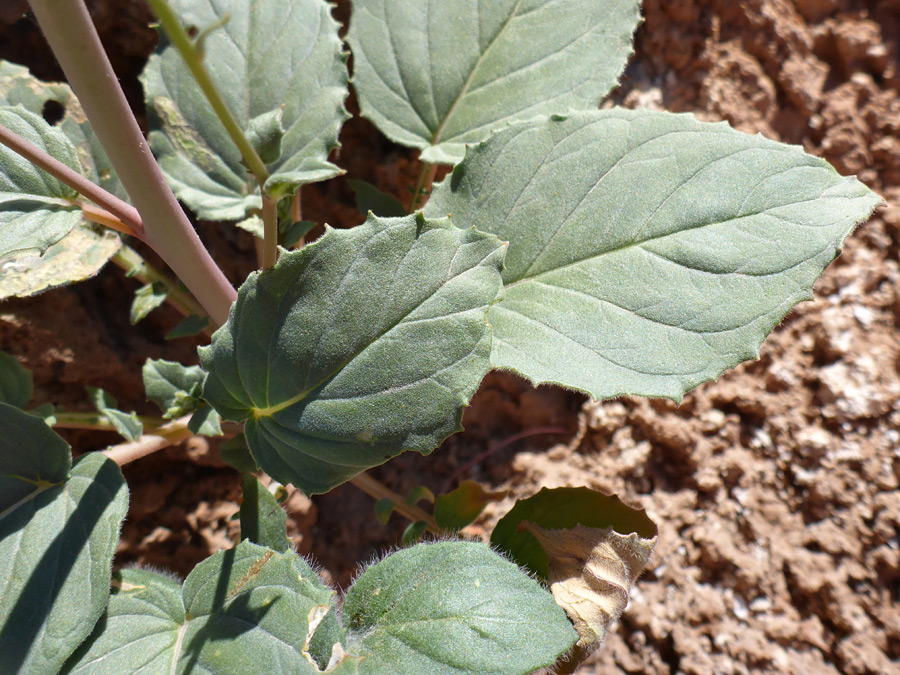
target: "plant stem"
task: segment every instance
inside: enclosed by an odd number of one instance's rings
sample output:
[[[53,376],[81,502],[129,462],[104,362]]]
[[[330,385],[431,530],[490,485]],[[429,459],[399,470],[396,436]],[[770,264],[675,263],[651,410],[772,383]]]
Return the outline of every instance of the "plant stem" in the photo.
[[[262,267],[264,270],[271,269],[275,264],[277,260],[278,246],[278,236],[279,230],[278,226],[277,205],[275,200],[267,196],[263,195],[262,200],[262,216],[264,227],[264,236],[262,256]]]
[[[80,413],[76,412],[61,412],[53,414],[56,420],[53,425],[55,427],[71,429],[110,430],[116,430],[103,414],[95,412]],[[160,418],[145,416],[138,416],[138,420],[147,428],[155,430],[166,425],[167,421]]]
[[[366,473],[362,473],[351,479],[350,482],[367,494],[377,500],[387,498],[393,502],[395,510],[413,522],[422,521],[426,523],[428,530],[435,534],[443,534],[444,532],[437,524],[432,516],[415,505],[410,505],[399,495]]]
[[[125,234],[138,237],[138,233],[118,218],[113,214],[101,208],[89,203],[74,200],[70,203],[80,209],[84,218],[89,221],[119,232]]]
[[[136,251],[127,245],[123,245],[113,258],[113,262],[125,272],[127,276],[135,278],[145,284],[161,283],[167,287],[167,301],[184,316],[193,314],[206,317],[206,312],[199,303],[176,282],[152,266]],[[211,333],[209,326],[205,331]]]
[[[64,184],[76,191],[115,216],[120,221],[130,228],[130,233],[142,238],[144,228],[140,214],[134,207],[121,200],[53,157],[45,151],[19,136],[4,126],[0,124],[0,143],[22,156]]]
[[[205,308],[213,322],[221,324],[227,320],[229,310],[236,297],[236,292],[208,254],[168,185],[151,154],[104,51],[83,0],[30,0],[30,4],[39,24],[120,180],[142,218],[144,229],[143,239],[159,254]]]
[[[137,441],[112,446],[103,452],[120,466],[158,451],[187,439],[194,435],[187,425],[192,415],[186,415],[161,426],[154,428],[151,433],[142,435]]]
[[[426,200],[426,196],[430,194],[433,181],[437,171],[438,165],[425,162],[421,162],[421,169],[414,191],[413,198],[410,209],[410,214],[416,211],[423,205]]]
[[[261,191],[269,175],[268,170],[238,124],[206,70],[202,58],[184,27],[166,0],[148,0],[149,4],[195,79],[232,141],[237,147],[246,165],[259,183]]]

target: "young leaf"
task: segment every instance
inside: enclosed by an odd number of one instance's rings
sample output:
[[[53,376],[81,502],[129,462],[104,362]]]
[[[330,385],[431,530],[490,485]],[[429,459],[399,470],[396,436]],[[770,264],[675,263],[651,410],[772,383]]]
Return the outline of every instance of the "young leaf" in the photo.
[[[49,289],[95,276],[110,258],[114,256],[121,246],[121,240],[117,234],[109,230],[98,232],[87,226],[78,225],[59,241],[51,246],[39,257],[33,252],[14,254],[0,263],[0,300],[10,297],[26,297]]]
[[[409,524],[405,529],[401,537],[401,546],[409,546],[417,542],[427,530],[427,523],[424,521],[416,521]]]
[[[432,491],[424,485],[414,487],[405,500],[408,505],[412,506],[416,505],[419,501],[424,500],[434,504],[435,500],[435,497]]]
[[[259,149],[272,148],[272,114],[283,108],[280,155],[267,166],[271,174],[265,190],[285,195],[301,184],[323,180],[340,174],[340,169],[326,160],[330,150],[336,146],[339,129],[347,116],[342,103],[347,94],[345,59],[336,23],[330,15],[331,6],[323,0],[239,0],[219,4],[201,0],[174,0],[171,4],[186,25],[200,29],[221,22],[227,13],[230,17],[225,24],[209,33],[204,39],[204,63],[236,121],[256,138],[270,140]],[[262,204],[241,163],[241,157],[174,47],[166,46],[150,59],[142,77],[153,127],[149,142],[177,196],[204,220],[240,220]]]
[[[135,297],[132,303],[130,311],[130,321],[133,326],[144,318],[152,311],[165,303],[168,296],[168,290],[164,283],[158,281],[151,284],[146,284],[138,289],[135,293]]]
[[[31,374],[19,361],[16,357],[4,352],[0,352],[0,403],[4,403],[17,408],[25,408],[31,400],[33,392],[33,379]]]
[[[130,441],[135,441],[142,435],[143,425],[134,412],[126,413],[115,408],[117,404],[116,399],[102,389],[93,387],[87,387],[88,392],[97,410],[105,416],[118,433]]]
[[[250,452],[243,434],[239,434],[225,441],[220,446],[220,454],[222,461],[238,471],[245,473],[253,473],[260,470]]]
[[[165,335],[165,339],[169,340],[193,336],[202,332],[209,325],[209,318],[192,314],[185,317],[171,330]]]
[[[378,216],[385,217],[401,217],[407,214],[401,202],[394,197],[379,191],[375,186],[365,181],[352,179],[347,181],[349,186],[355,192],[357,208],[364,216],[371,212]]]
[[[598,399],[632,394],[680,399],[683,393],[758,353],[759,344],[794,304],[811,297],[811,287],[856,224],[867,218],[881,200],[856,179],[842,177],[824,161],[805,154],[799,148],[736,132],[724,124],[700,123],[691,116],[647,111],[610,110],[551,117],[511,127],[472,149],[449,178],[436,187],[425,213],[432,215],[452,213],[456,225],[479,228],[509,242],[504,298],[488,313],[494,334],[492,365],[520,372],[536,383],[551,382],[586,392]]]
[[[148,359],[141,370],[147,398],[159,407],[165,419],[171,419],[185,415],[203,406],[203,401],[200,396],[203,382],[206,376],[205,372],[198,366],[185,366],[179,363],[163,360]]]
[[[188,428],[192,433],[207,436],[221,436],[223,433],[221,426],[221,418],[215,409],[207,404],[205,404],[195,411],[188,423]]]
[[[486,673],[525,674],[553,664],[559,655],[571,647],[577,637],[568,620],[546,590],[511,563],[494,553],[485,543],[455,541],[419,545],[396,552],[366,570],[349,589],[342,608],[352,651],[364,657],[359,671],[365,675],[386,675],[394,673],[429,673],[482,675]]]
[[[118,541],[119,528],[127,510],[127,489],[116,464],[98,453],[88,453],[72,466],[68,445],[39,418],[4,404],[0,404],[0,541],[0,673],[56,673],[66,659],[87,636],[102,613],[108,597],[111,563]]]
[[[442,529],[450,531],[458,531],[475,521],[489,503],[502,500],[506,495],[507,491],[493,492],[488,492],[477,482],[466,480],[450,493],[439,495],[435,503],[434,516],[437,523]]]
[[[281,553],[291,550],[292,544],[286,533],[286,513],[270,492],[253,475],[242,474],[242,501],[240,509],[241,539],[248,539],[252,542],[275,550]]]
[[[0,145],[0,259],[19,253],[27,252],[42,253],[61,239],[81,221],[81,211],[68,202],[78,194],[8,147]],[[81,171],[75,148],[61,131],[48,125],[41,117],[19,107],[0,107],[0,124],[77,171]]]
[[[459,430],[462,411],[489,368],[490,330],[484,318],[499,289],[504,246],[493,236],[454,227],[448,220],[428,220],[420,216],[383,220],[374,217],[353,230],[333,230],[300,251],[284,254],[272,271],[252,274],[241,288],[226,325],[214,334],[211,346],[199,349],[203,366],[209,373],[202,394],[227,420],[246,421],[245,433],[251,450],[262,469],[282,483],[294,483],[308,494],[321,493],[408,449],[428,454],[447,436]]]
[[[317,675],[322,673],[310,652],[310,645],[324,617],[331,612],[334,592],[322,585],[311,568],[292,552],[280,553],[245,541],[229,551],[220,551],[195,567],[182,587],[170,579],[148,571],[126,570],[119,572],[106,614],[94,633],[69,662],[64,672],[77,674],[121,672],[212,673],[219,675],[242,675],[264,671]],[[346,675],[356,672],[356,659],[345,658],[332,673]]]
[[[393,500],[389,496],[378,500],[375,505],[376,516],[382,524],[387,524],[395,507]]]
[[[362,113],[393,141],[423,150],[421,158],[427,162],[455,164],[464,157],[464,144],[485,140],[491,130],[543,113],[561,113],[571,109],[594,108],[615,85],[632,50],[631,37],[639,22],[639,0],[572,0],[562,3],[551,0],[493,0],[489,2],[398,0],[355,0],[348,38],[354,57],[354,83]]]

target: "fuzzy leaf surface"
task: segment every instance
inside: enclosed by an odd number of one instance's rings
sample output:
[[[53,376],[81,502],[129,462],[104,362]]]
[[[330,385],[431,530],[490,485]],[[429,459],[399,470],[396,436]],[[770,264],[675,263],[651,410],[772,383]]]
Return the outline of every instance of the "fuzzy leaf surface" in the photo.
[[[470,150],[465,160],[436,188],[425,213],[435,216],[452,213],[456,225],[488,231],[509,242],[503,300],[492,307],[488,317],[494,331],[493,366],[519,372],[537,383],[557,383],[601,399],[627,394],[681,398],[684,392],[757,355],[762,340],[796,303],[811,298],[813,283],[838,252],[843,240],[881,201],[857,179],[841,177],[830,165],[793,147],[735,131],[725,124],[701,123],[689,115],[615,109],[541,119],[506,129]]]
[[[226,23],[204,37],[204,64],[238,124],[255,140],[263,136],[273,141],[272,124],[262,124],[284,107],[279,121],[285,133],[276,135],[277,157],[267,165],[271,175],[265,190],[284,195],[299,185],[337,176],[341,171],[326,159],[330,150],[336,146],[339,129],[347,116],[342,103],[347,94],[347,73],[337,24],[330,15],[331,6],[323,0],[175,0],[170,3],[185,25],[202,30],[230,16]],[[240,220],[262,203],[237,150],[174,47],[166,47],[150,58],[142,77],[153,129],[149,142],[177,196],[204,220]],[[273,142],[260,142],[260,149],[271,150]]]
[[[303,250],[283,254],[273,271],[252,274],[239,291],[227,323],[214,334],[211,346],[200,349],[202,365],[209,372],[202,395],[226,419],[246,422],[245,433],[250,449],[262,469],[282,483],[294,483],[308,494],[321,493],[408,449],[428,454],[445,438],[460,429],[461,413],[489,368],[490,330],[484,316],[499,291],[504,247],[494,236],[454,227],[448,219],[428,220],[420,215],[394,219],[372,218],[353,230],[332,230]]]
[[[111,563],[118,541],[119,528],[127,510],[127,488],[116,464],[98,453],[88,453],[72,466],[68,445],[39,418],[0,403],[0,425],[4,432],[0,438],[0,673],[57,672],[66,659],[89,634],[102,613],[108,597]]]
[[[29,252],[42,253],[61,239],[81,221],[81,211],[67,201],[77,197],[77,193],[33,164],[28,160],[5,146],[0,146],[0,260],[18,253]],[[80,171],[76,150],[69,140],[60,130],[50,126],[39,116],[29,112],[23,107],[8,107],[0,107],[0,123],[19,136],[43,150],[75,171]]]
[[[17,408],[25,408],[31,400],[33,392],[33,378],[30,371],[23,366],[16,357],[5,352],[0,352],[0,403],[4,403]]]
[[[343,617],[356,652],[364,657],[359,670],[365,675],[387,675],[393,673],[427,673],[434,675],[526,674],[550,665],[575,642],[577,636],[563,611],[541,585],[482,543],[457,541],[418,545],[396,552],[366,570],[348,591],[343,608]]]
[[[269,547],[279,552],[291,550],[291,541],[286,534],[287,514],[269,490],[253,475],[242,474],[242,501],[240,509],[241,539],[248,539],[254,543]]]
[[[67,665],[66,673],[154,672],[229,675],[259,672],[262,664],[266,673],[305,675],[321,673],[308,652],[311,626],[314,631],[323,614],[331,609],[333,592],[322,585],[311,568],[291,552],[281,553],[244,541],[232,550],[218,552],[197,566],[182,585],[168,578],[149,571],[125,570],[119,572],[106,614],[90,637]],[[340,675],[356,673],[354,660],[346,659],[334,672]]]
[[[464,157],[464,144],[483,141],[493,129],[540,114],[595,107],[616,84],[631,51],[632,35],[639,22],[639,0],[474,0],[355,0],[348,39],[354,55],[354,82],[363,115],[373,121],[389,138],[404,145],[423,149],[423,161],[454,164]]]

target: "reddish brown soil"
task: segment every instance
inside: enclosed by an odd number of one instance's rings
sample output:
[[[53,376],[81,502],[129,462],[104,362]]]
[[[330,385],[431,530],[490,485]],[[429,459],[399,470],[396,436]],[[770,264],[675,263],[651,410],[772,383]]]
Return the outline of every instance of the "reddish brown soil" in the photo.
[[[422,483],[436,490],[467,460],[522,429],[551,426],[569,430],[564,436],[534,436],[489,457],[462,475],[511,492],[511,499],[488,510],[485,528],[512,503],[544,486],[585,485],[614,492],[646,509],[661,527],[655,558],[608,643],[578,672],[613,674],[900,674],[900,264],[900,1],[891,0],[644,0],[646,18],[629,71],[613,98],[626,105],[693,111],[706,120],[727,119],[739,129],[794,143],[829,160],[844,174],[856,173],[889,202],[857,232],[817,286],[817,300],[800,305],[765,343],[760,360],[743,366],[687,396],[682,404],[626,399],[597,403],[552,387],[536,389],[509,375],[491,374],[466,415],[467,430],[428,458],[400,457],[376,473],[400,493]],[[174,312],[161,309],[136,329],[128,325],[127,310],[134,284],[109,268],[99,278],[75,287],[0,306],[0,348],[15,354],[36,373],[38,402],[52,401],[73,409],[88,409],[82,385],[103,386],[127,405],[152,414],[143,397],[138,371],[146,357],[196,361],[191,341],[165,342],[160,337],[178,320]],[[199,560],[234,537],[239,481],[203,440],[138,461],[125,469],[133,499],[117,562],[151,564],[185,574]],[[291,498],[292,533],[300,551],[312,553],[339,585],[347,585],[357,563],[396,543],[404,525],[397,516],[384,528],[374,518],[370,499],[346,486],[311,502],[298,493]],[[339,160],[351,177],[367,179],[403,198],[417,168],[410,154],[384,140],[363,120],[346,125]],[[360,221],[344,179],[305,190],[306,217],[344,227]],[[200,231],[236,281],[247,271],[251,244],[243,234],[204,224]],[[51,62],[34,60],[36,35],[22,22],[0,34],[0,55],[35,64],[42,77],[59,77]],[[130,23],[126,39],[110,39],[129,88],[153,37]],[[67,436],[80,452],[116,442],[113,436],[71,432]],[[124,24],[99,1],[98,12],[114,33]],[[132,19],[145,19],[137,2],[121,2]]]

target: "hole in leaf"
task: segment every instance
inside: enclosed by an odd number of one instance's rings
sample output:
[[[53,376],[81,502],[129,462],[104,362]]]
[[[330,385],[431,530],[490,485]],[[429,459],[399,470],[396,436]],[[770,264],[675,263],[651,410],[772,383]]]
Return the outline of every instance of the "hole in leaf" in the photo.
[[[190,38],[194,38],[198,35],[199,31],[199,29],[195,26],[189,26],[186,30]]]
[[[65,106],[54,100],[46,100],[42,108],[41,115],[47,123],[54,126],[62,120],[66,111]]]

